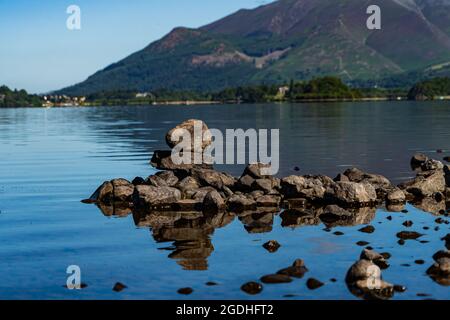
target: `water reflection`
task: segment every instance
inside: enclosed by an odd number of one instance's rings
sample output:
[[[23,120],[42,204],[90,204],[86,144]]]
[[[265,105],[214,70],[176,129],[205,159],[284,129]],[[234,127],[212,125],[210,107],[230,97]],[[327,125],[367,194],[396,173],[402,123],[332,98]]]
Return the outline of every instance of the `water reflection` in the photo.
[[[186,270],[208,270],[208,258],[214,250],[211,239],[215,229],[224,227],[234,220],[234,215],[230,213],[224,213],[216,215],[206,216],[201,213],[159,212],[145,213],[133,212],[133,218],[136,226],[143,227],[149,227],[153,238],[158,243],[172,242],[172,246],[165,248],[171,252],[168,257],[176,260],[179,265]]]

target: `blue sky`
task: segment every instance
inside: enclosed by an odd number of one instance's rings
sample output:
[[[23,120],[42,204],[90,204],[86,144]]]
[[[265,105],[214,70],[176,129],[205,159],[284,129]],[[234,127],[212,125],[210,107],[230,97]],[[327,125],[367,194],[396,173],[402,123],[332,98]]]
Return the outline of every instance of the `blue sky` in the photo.
[[[57,89],[82,81],[96,71],[109,65],[146,46],[151,42],[160,38],[176,26],[199,27],[236,11],[241,8],[252,8],[270,1],[267,0],[111,0],[86,0],[58,1],[42,0],[38,1],[28,0],[0,0],[0,85],[5,84],[12,88],[24,89],[34,93],[42,93]],[[66,12],[67,7],[74,4],[81,8],[81,30],[71,31],[66,28],[66,21],[69,16]]]

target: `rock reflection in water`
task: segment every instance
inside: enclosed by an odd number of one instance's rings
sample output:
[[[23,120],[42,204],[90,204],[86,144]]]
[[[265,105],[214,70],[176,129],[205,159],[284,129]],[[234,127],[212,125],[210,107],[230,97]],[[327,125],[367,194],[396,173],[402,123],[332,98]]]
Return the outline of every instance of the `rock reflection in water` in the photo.
[[[353,226],[369,224],[375,217],[376,213],[376,208],[370,207],[344,209],[337,206],[328,206],[324,207],[295,208],[286,210],[281,213],[282,223],[283,228],[284,227],[316,226],[322,224],[329,228],[341,226]]]
[[[214,250],[211,240],[211,236],[216,228],[221,228],[233,221],[235,215],[228,213],[224,213],[215,215],[207,216],[197,212],[190,213],[170,212],[153,212],[148,214],[138,213],[134,212],[133,217],[136,225],[140,227],[149,227],[155,241],[159,243],[172,242],[173,246],[169,248],[172,252],[168,257],[176,260],[178,264],[186,270],[208,270],[208,258]]]

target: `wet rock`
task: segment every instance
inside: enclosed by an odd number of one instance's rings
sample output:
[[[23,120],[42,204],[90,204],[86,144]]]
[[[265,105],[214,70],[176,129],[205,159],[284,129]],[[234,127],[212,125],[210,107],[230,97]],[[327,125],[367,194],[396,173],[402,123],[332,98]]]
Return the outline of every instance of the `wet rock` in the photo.
[[[332,233],[337,236],[341,236],[345,234],[344,233],[339,231],[335,231],[337,232]]]
[[[188,287],[186,288],[180,288],[177,292],[180,294],[185,295],[189,295],[193,293],[193,289]]]
[[[394,293],[394,287],[393,285],[382,280],[381,271],[379,267],[369,260],[361,259],[353,265],[351,267],[348,271],[346,277],[346,283],[352,293],[359,297],[366,299],[388,299],[392,297]]]
[[[191,198],[197,201],[202,202],[203,202],[206,196],[209,192],[216,191],[216,189],[212,187],[202,187],[202,188],[191,190],[186,191],[186,197]]]
[[[417,232],[413,231],[404,231],[397,233],[397,237],[403,240],[415,240],[423,236],[424,235]]]
[[[421,259],[418,259],[414,261],[415,263],[416,264],[421,265],[425,264],[425,261]]]
[[[443,210],[444,210],[446,206],[445,201],[439,201],[441,202],[436,201],[436,199],[432,197],[428,197],[421,199],[417,199],[411,202],[412,205],[422,211],[428,212],[435,215],[440,215],[442,211]]]
[[[412,158],[410,164],[411,162],[411,166],[413,169],[421,167],[429,158],[425,155],[421,153],[416,153]]]
[[[263,247],[268,251],[272,253],[276,252],[281,246],[276,240],[271,240],[264,244],[263,243]]]
[[[247,294],[254,295],[258,294],[263,291],[263,286],[260,284],[256,282],[248,282],[241,286],[241,290],[247,293]]]
[[[369,242],[365,241],[358,241],[356,244],[359,246],[365,246],[369,244]]]
[[[153,210],[157,208],[166,207],[171,204],[178,202],[181,198],[181,192],[177,189],[170,187],[158,187],[152,186],[143,185],[139,186],[136,186],[133,196],[133,201],[134,205],[137,209],[148,210]]]
[[[360,255],[360,259],[363,259],[371,261],[381,269],[387,269],[389,266],[388,262],[387,262],[385,257],[383,255],[372,250],[364,249]]]
[[[324,284],[324,283],[314,278],[309,278],[306,283],[307,288],[311,290],[314,290],[319,288],[323,286]]]
[[[398,188],[394,188],[387,194],[386,199],[387,203],[391,205],[396,204],[402,204],[406,202],[406,196],[404,192]]]
[[[442,250],[440,251],[439,251],[433,255],[433,259],[436,261],[437,261],[442,258],[449,258],[450,260],[450,251],[448,250]]]
[[[395,292],[401,293],[406,292],[407,288],[405,286],[399,285],[394,285],[393,289],[394,289]]]
[[[446,248],[450,250],[450,234],[448,234],[441,240],[445,241]]]
[[[269,275],[263,276],[261,279],[262,282],[267,284],[271,284],[288,283],[292,282],[292,278],[287,275],[281,274],[271,274]]]
[[[197,180],[202,186],[210,186],[220,190],[225,186],[231,189],[235,185],[236,181],[234,177],[226,173],[219,172],[214,170],[202,169],[193,169],[191,173],[193,178]]]
[[[348,177],[349,181],[359,183],[368,184],[374,187],[376,191],[378,196],[383,198],[394,188],[390,182],[387,178],[381,175],[368,173],[362,171],[356,168],[352,168],[345,171],[344,175]]]
[[[175,171],[179,170],[188,172],[194,168],[211,169],[213,168],[211,159],[207,158],[206,159],[202,153],[190,153],[187,157],[191,160],[187,163],[183,163],[177,164],[173,162],[172,155],[172,151],[160,150],[155,150],[150,162],[153,167],[160,170],[166,170]]]
[[[253,178],[254,179],[262,179],[266,178],[270,176],[267,171],[271,168],[269,164],[257,163],[253,163],[255,164],[249,164],[245,169],[242,175],[243,176],[247,175]]]
[[[443,158],[444,161],[449,162],[450,162],[450,157],[448,156],[447,156]]]
[[[169,147],[174,148],[177,144],[181,142],[183,138],[183,134],[185,131],[189,132],[191,140],[190,149],[188,146],[185,151],[194,150],[197,152],[202,152],[207,147],[212,144],[212,136],[207,125],[203,121],[195,119],[190,119],[185,121],[178,125],[174,128],[167,132],[166,137],[166,142]],[[200,150],[195,150],[197,149],[202,149]]]
[[[256,201],[247,197],[243,195],[239,195],[235,194],[227,200],[227,206],[230,211],[238,213],[248,210],[256,210]]]
[[[367,226],[366,226],[358,230],[359,231],[363,233],[367,233],[370,234],[375,232],[375,228],[373,226],[369,225]]]
[[[294,175],[281,179],[280,184],[281,189],[281,193],[286,199],[293,198],[304,198],[312,201],[323,200],[326,190],[324,186],[324,180],[326,184],[327,182],[326,178],[317,176],[295,176]],[[331,183],[335,183],[329,178],[328,178]]]
[[[114,285],[113,290],[113,291],[118,292],[120,292],[127,288],[127,286],[119,282],[118,282]]]
[[[175,187],[176,188],[180,190],[185,194],[189,191],[196,190],[200,188],[200,186],[196,179],[190,176],[188,176],[183,179],[176,184]]]
[[[326,194],[326,198],[334,202],[349,205],[357,205],[361,206],[368,205],[376,203],[377,199],[377,195],[375,190],[373,186],[368,184],[359,183],[351,182],[337,182],[332,186],[328,188]]]
[[[412,181],[406,184],[406,191],[411,194],[417,197],[430,197],[439,192],[445,192],[445,179],[442,171],[431,171],[430,173],[418,174],[416,178]]]
[[[404,222],[403,225],[404,226],[408,228],[413,226],[413,222],[409,220],[408,220]]]
[[[245,192],[248,192],[252,190],[253,183],[255,182],[255,179],[249,175],[243,175],[243,176],[239,178],[237,185],[238,189]]]
[[[134,185],[127,180],[125,179],[115,179],[111,181],[111,183],[113,187],[113,198],[114,202],[132,202],[132,197],[134,190]]]
[[[309,271],[308,270],[303,260],[301,259],[297,259],[293,264],[292,266],[282,269],[277,272],[277,274],[288,275],[286,276],[297,278],[303,278],[304,274]]]
[[[93,202],[110,203],[113,201],[113,186],[111,182],[110,181],[106,181],[91,195],[89,199]]]
[[[257,198],[256,199],[257,207],[270,208],[278,208],[281,200],[281,198],[277,196],[265,195],[264,195]]]
[[[146,179],[145,184],[157,187],[168,187],[169,185],[161,178],[155,175],[151,175],[153,176],[150,176]]]
[[[132,183],[134,186],[141,185],[145,184],[145,179],[144,179],[141,177],[135,177],[132,182]]]
[[[252,183],[251,188],[254,190],[260,190],[267,194],[271,192],[273,188],[273,184],[271,179],[257,179]]]
[[[444,167],[443,163],[439,161],[432,159],[428,159],[428,160],[424,162],[421,166],[421,170],[424,171],[429,171],[442,170]]]
[[[178,177],[175,175],[173,171],[162,171],[155,174],[155,176],[156,176],[163,180],[166,184],[166,185],[170,187],[174,187],[179,181]]]
[[[203,212],[207,214],[216,214],[224,210],[226,206],[224,201],[223,199],[217,191],[210,191],[205,197],[203,201]]]
[[[427,273],[433,280],[442,285],[449,286],[450,284],[450,258],[443,257],[436,260],[436,261],[427,271]]]
[[[208,282],[207,281],[205,285],[208,286],[217,286],[218,284],[218,283],[211,281]]]
[[[333,180],[336,182],[350,182],[350,180],[346,175],[342,174],[338,174]]]

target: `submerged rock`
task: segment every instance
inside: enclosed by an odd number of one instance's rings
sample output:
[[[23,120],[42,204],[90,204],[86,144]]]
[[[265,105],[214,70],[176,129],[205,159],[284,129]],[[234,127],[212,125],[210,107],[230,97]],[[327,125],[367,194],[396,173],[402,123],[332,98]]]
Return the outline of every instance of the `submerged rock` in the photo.
[[[263,246],[266,250],[272,253],[277,251],[281,246],[276,240],[271,240],[267,242],[266,242]]]
[[[396,234],[399,239],[406,240],[415,240],[423,236],[424,235],[417,232],[413,231],[403,231]]]
[[[314,278],[309,278],[306,283],[307,288],[311,290],[314,290],[319,288],[323,286],[324,284],[324,283]]]
[[[254,295],[258,294],[263,291],[263,287],[260,283],[254,282],[248,282],[241,286],[241,290],[247,293],[247,294]]]
[[[262,282],[268,284],[288,283],[292,282],[292,278],[287,275],[283,274],[272,274],[264,276],[261,279]]]
[[[297,259],[293,264],[292,266],[282,269],[277,272],[277,274],[281,274],[296,278],[303,278],[303,277],[308,270],[304,263],[305,262],[301,259]]]

